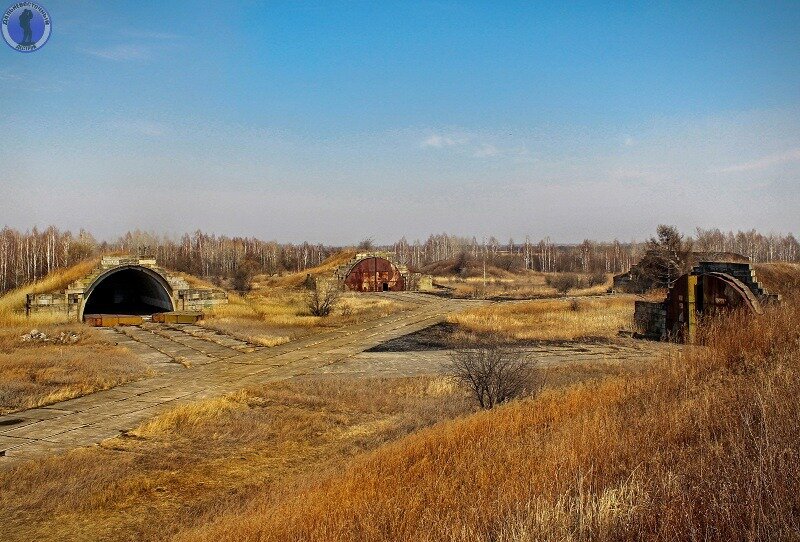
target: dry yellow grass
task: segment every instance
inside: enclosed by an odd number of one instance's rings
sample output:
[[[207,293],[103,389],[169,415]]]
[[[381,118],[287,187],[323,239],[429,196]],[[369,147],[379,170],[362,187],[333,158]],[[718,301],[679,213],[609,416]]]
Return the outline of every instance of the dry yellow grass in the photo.
[[[0,471],[0,521],[3,541],[112,541],[116,540],[163,541],[185,528],[204,524],[224,511],[242,510],[246,503],[279,501],[322,474],[338,471],[354,456],[440,420],[451,418],[470,408],[460,391],[442,379],[417,378],[392,380],[312,380],[275,384],[178,407],[145,423],[129,436],[106,441],[102,447],[83,449]]]
[[[762,263],[754,265],[758,281],[762,283],[771,293],[777,293],[789,298],[797,296],[800,291],[800,264],[784,262],[775,262],[771,263]]]
[[[557,274],[526,271],[516,273],[506,272],[499,276],[489,276],[486,281],[486,288],[483,287],[484,281],[482,277],[472,277],[464,278],[452,276],[438,276],[433,280],[437,283],[452,289],[454,297],[463,298],[492,298],[515,299],[548,298],[555,298],[561,295],[552,287],[547,284],[547,278]],[[588,287],[580,288],[570,291],[571,296],[590,296],[604,294],[611,285],[611,275],[606,275],[606,283]],[[589,276],[581,276],[585,284]]]
[[[106,441],[99,447],[84,449],[0,471],[0,520],[5,540],[160,541],[211,522],[221,514],[240,515],[267,503],[277,504],[339,472],[358,456],[427,426],[471,412],[474,408],[452,379],[440,377],[356,380],[347,378],[307,379],[236,392],[225,396],[180,405],[142,424],[126,436]],[[580,366],[547,369],[548,387],[620,374],[618,365]]]
[[[705,336],[707,348],[695,348],[665,360],[641,376],[607,379],[559,390],[426,429],[356,459],[350,466],[276,501],[254,501],[247,512],[225,513],[206,526],[186,532],[176,540],[201,542],[306,540],[323,542],[362,541],[376,542],[493,540],[507,542],[546,540],[630,541],[639,540],[796,540],[800,531],[796,514],[800,506],[800,477],[796,471],[800,453],[800,310],[784,306],[757,318],[741,315],[713,324]]]
[[[207,312],[203,325],[247,340],[255,344],[274,346],[308,334],[318,332],[326,328],[337,327],[392,314],[410,308],[408,304],[386,298],[353,293],[343,293],[334,312],[327,317],[311,316],[306,301],[308,292],[302,288],[294,288],[258,283],[257,288],[243,297],[235,294],[231,295],[228,304],[215,307]]]
[[[467,332],[494,334],[514,340],[531,340],[554,341],[596,338],[610,338],[616,336],[621,329],[632,329],[633,322],[634,296],[614,296],[599,298],[543,300],[517,302],[501,302],[456,313],[448,316],[448,322],[454,323]]]
[[[262,284],[266,286],[295,287],[301,286],[305,282],[308,275],[315,277],[329,277],[338,266],[348,263],[357,253],[352,250],[345,250],[337,253],[328,258],[319,265],[296,273],[290,273],[285,275],[273,277],[262,277],[256,280],[257,284]]]
[[[54,271],[35,283],[9,291],[0,298],[0,325],[21,325],[29,322],[37,324],[53,323],[66,320],[64,316],[53,314],[42,314],[32,315],[31,319],[26,318],[24,311],[27,294],[49,292],[64,289],[71,283],[88,274],[100,261],[96,259],[92,259],[77,264],[68,268]]]
[[[22,342],[20,336],[30,331],[30,327],[4,327],[0,333],[0,414],[49,404],[115,386],[151,374],[149,367],[124,348],[110,345],[102,341],[93,329],[75,324],[70,325],[46,326],[37,328],[49,337],[58,337],[60,333],[77,333],[80,339],[73,344]]]

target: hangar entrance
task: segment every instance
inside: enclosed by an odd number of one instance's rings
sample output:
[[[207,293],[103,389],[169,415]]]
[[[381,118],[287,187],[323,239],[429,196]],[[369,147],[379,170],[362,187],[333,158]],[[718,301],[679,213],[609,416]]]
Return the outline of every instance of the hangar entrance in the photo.
[[[157,313],[173,311],[174,307],[168,283],[159,275],[153,271],[143,267],[133,266],[115,270],[100,277],[87,289],[84,307],[81,315],[98,314],[135,315],[147,315]]]
[[[405,281],[397,266],[387,259],[379,257],[368,257],[359,261],[350,268],[344,279],[345,288],[350,291],[369,292],[405,291]]]

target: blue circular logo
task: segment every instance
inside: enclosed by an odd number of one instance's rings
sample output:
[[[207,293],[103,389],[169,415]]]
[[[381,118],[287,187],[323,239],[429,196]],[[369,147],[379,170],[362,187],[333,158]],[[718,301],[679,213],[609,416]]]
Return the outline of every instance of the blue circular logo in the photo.
[[[2,22],[2,35],[7,44],[17,51],[26,53],[38,50],[46,43],[50,36],[51,30],[51,22],[49,14],[44,7],[35,2],[20,2],[12,5],[3,13]]]

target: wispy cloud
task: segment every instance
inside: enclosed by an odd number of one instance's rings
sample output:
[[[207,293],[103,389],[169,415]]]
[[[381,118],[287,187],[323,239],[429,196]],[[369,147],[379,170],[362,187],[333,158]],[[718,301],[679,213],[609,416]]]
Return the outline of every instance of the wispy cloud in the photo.
[[[149,58],[150,52],[150,48],[140,45],[130,44],[128,45],[119,45],[102,48],[81,48],[80,51],[91,56],[107,60],[116,61],[134,61]]]
[[[7,70],[0,70],[0,81],[21,81],[23,78],[19,75],[14,73]]]
[[[46,75],[35,73],[36,74],[27,73],[24,75],[5,69],[0,69],[0,83],[9,87],[26,91],[45,92],[61,90],[66,84],[62,79],[55,78],[48,74]]]
[[[421,148],[436,149],[445,149],[452,153],[465,157],[470,156],[474,158],[487,159],[503,157],[513,159],[518,162],[524,162],[531,161],[530,153],[525,145],[512,145],[510,141],[506,141],[502,136],[498,137],[491,134],[481,134],[462,131],[433,132],[423,137],[420,143]]]
[[[778,165],[800,161],[800,148],[796,148],[785,152],[768,155],[758,159],[734,165],[719,170],[724,173],[731,173],[762,170]]]
[[[494,145],[485,143],[476,149],[473,155],[479,158],[483,158],[494,157],[502,154],[501,150]]]
[[[517,163],[530,163],[538,161],[531,156],[530,152],[526,146],[500,146],[490,143],[482,143],[474,150],[473,155],[476,158],[483,158],[487,159],[494,158],[499,158],[510,159]]]
[[[434,148],[440,148],[456,146],[464,143],[463,139],[437,134],[433,134],[425,138],[421,143],[421,147]]]

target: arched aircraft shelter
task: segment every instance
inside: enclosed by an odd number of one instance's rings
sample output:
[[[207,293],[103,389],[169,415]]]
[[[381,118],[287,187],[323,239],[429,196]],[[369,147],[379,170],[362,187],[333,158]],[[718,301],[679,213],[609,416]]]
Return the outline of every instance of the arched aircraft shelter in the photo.
[[[149,268],[137,265],[115,267],[101,274],[84,291],[84,298],[79,317],[81,321],[87,314],[110,314],[145,315],[175,310],[172,294],[172,288],[165,278],[157,272]]]
[[[403,291],[405,287],[404,279],[397,266],[387,259],[375,256],[371,256],[362,259],[350,267],[345,276],[344,283],[346,289],[352,291],[366,292],[387,291]]]

